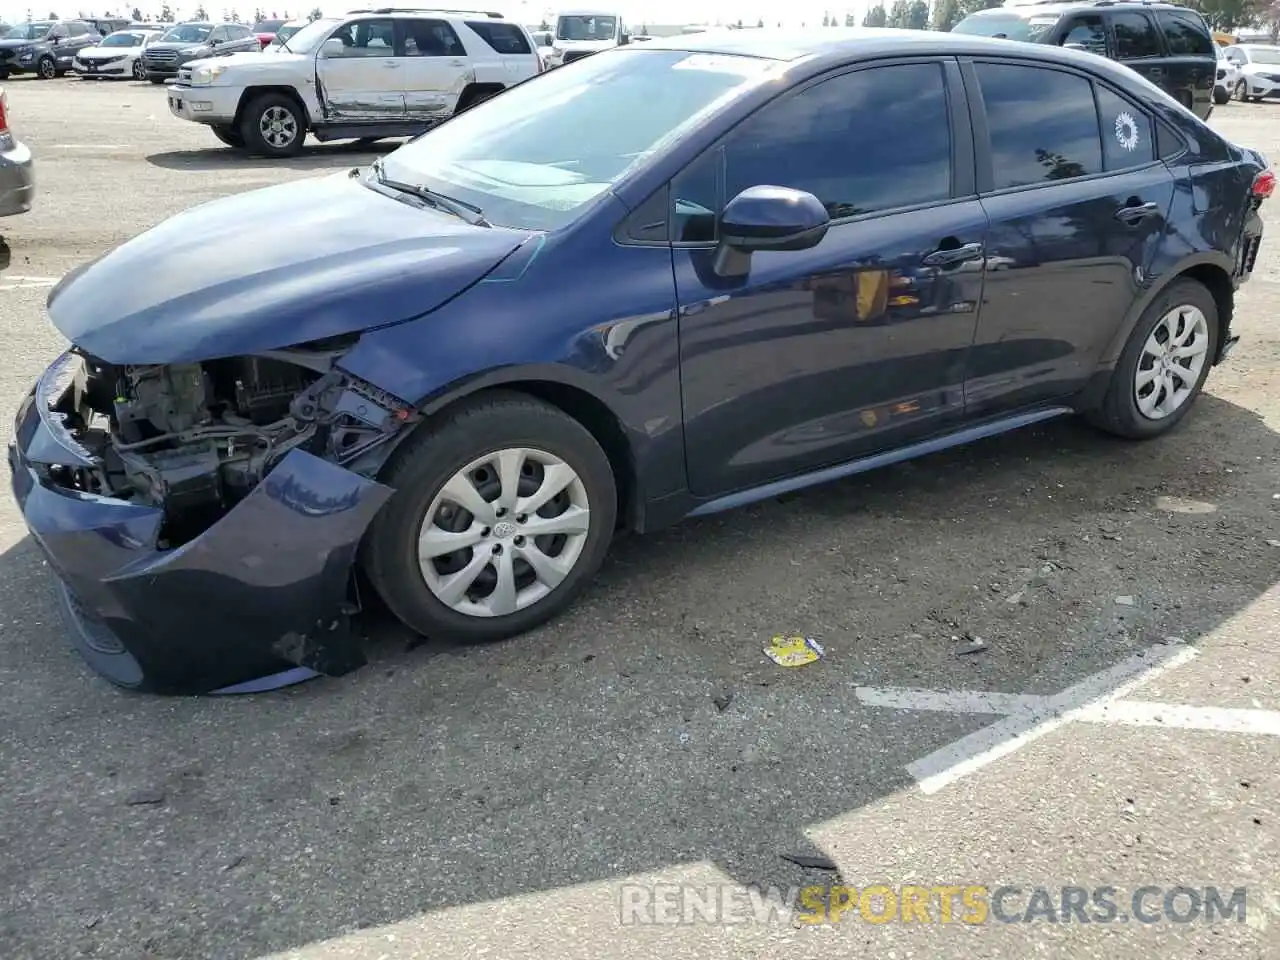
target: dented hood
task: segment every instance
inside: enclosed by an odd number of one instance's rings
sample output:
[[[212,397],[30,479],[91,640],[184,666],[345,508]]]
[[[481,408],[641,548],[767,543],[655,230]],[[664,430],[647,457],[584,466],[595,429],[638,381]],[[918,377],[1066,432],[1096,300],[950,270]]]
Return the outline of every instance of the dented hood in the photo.
[[[48,309],[55,327],[76,346],[111,364],[134,364],[190,362],[276,349],[410,319],[431,311],[482,278],[529,237],[529,232],[473,226],[444,213],[409,205],[367,187],[358,179],[340,175],[288,183],[211,202],[181,213],[65,276],[49,295]]]

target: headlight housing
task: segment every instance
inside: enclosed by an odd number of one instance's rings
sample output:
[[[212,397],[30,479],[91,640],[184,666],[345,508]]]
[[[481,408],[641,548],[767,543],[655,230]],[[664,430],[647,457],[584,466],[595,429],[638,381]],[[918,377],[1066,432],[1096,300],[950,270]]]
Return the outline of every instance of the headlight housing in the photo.
[[[197,66],[192,70],[190,82],[193,85],[206,85],[210,84],[226,70],[225,65],[217,64]]]

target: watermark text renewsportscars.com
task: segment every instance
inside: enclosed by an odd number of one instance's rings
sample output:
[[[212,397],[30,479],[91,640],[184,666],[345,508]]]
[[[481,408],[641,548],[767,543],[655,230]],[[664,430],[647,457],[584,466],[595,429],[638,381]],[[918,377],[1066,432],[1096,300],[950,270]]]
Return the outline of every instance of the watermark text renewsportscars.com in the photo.
[[[746,887],[730,884],[637,884],[621,886],[619,900],[621,925],[870,923],[874,924],[1030,924],[1189,923],[1246,922],[1247,888],[1197,885],[1140,886],[1127,890],[1105,885],[1093,887],[1078,886],[994,885],[962,884],[874,884],[866,886]]]

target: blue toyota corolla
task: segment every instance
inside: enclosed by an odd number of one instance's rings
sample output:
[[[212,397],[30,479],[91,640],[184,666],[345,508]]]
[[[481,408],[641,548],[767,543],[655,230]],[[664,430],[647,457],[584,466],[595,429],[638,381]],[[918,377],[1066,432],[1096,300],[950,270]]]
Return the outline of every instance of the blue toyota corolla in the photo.
[[[15,495],[58,580],[75,644],[93,667],[120,686],[168,692],[256,689],[359,667],[364,657],[349,621],[358,608],[357,566],[397,617],[422,634],[479,642],[518,635],[561,611],[589,584],[619,526],[642,532],[1072,412],[1126,438],[1151,438],[1174,428],[1231,346],[1234,292],[1250,274],[1263,232],[1258,208],[1276,181],[1263,156],[1228,142],[1136,73],[1091,54],[946,33],[824,30],[798,36],[760,31],[688,36],[605,52],[510,89],[388,155],[370,170],[291,183],[195,207],[69,274],[49,296],[49,315],[71,344],[22,403],[10,452]]]

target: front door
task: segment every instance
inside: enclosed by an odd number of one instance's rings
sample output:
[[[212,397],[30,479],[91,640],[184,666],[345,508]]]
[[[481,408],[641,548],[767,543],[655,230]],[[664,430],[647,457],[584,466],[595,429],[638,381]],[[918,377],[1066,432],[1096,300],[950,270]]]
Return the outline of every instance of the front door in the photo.
[[[362,122],[404,119],[405,103],[401,78],[403,63],[395,54],[395,37],[393,21],[389,19],[354,20],[340,28],[323,44],[317,60],[317,75],[324,115],[327,122]]]
[[[448,22],[440,19],[414,18],[396,21],[401,34],[398,40],[398,48],[402,53],[402,67],[399,78],[405,100],[406,116],[412,120],[442,121],[451,115],[459,96],[473,74],[463,45],[456,32]]]
[[[674,261],[680,316],[681,382],[690,488],[701,497],[721,494],[835,464],[938,432],[961,417],[963,371],[977,321],[986,219],[970,183],[972,150],[957,138],[948,97],[948,77],[957,75],[953,62],[919,60],[860,69],[828,78],[766,105],[676,179],[672,186]],[[764,183],[806,190],[821,199],[834,221],[819,246],[803,252],[754,253],[748,275],[727,281],[715,272],[715,212],[742,189]]]
[[[971,100],[983,104],[990,140],[990,168],[979,167],[982,203],[991,222],[984,301],[966,384],[966,410],[970,416],[984,416],[1066,398],[1082,389],[1138,293],[1163,235],[1174,188],[1172,177],[1157,157],[1152,119],[1145,111],[1110,88],[1075,73],[1025,62],[975,62],[970,69]]]

